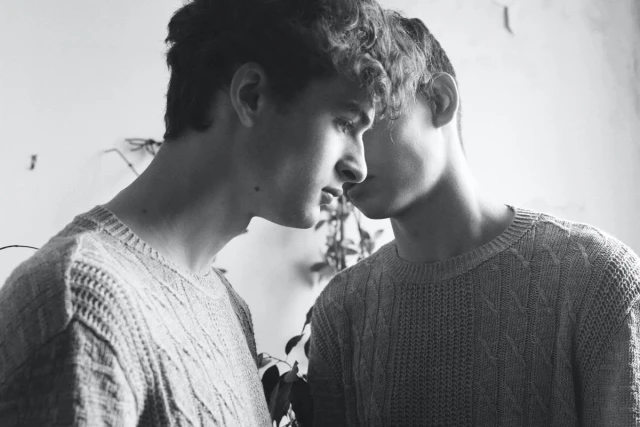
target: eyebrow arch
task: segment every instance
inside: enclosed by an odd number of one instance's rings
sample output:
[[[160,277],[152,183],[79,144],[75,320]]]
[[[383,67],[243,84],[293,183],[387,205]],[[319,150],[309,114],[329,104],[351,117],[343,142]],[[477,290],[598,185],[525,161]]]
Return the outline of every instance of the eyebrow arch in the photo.
[[[339,103],[339,107],[344,110],[357,114],[359,119],[363,124],[366,127],[371,124],[371,120],[369,116],[363,111],[361,104],[355,101],[345,101]]]

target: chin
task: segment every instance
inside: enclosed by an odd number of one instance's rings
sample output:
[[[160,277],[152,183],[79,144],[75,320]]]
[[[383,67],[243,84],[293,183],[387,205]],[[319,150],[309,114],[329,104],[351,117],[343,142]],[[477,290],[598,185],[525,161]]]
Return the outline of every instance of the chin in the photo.
[[[358,207],[358,208],[363,214],[365,216],[370,219],[375,220],[387,219],[391,217],[392,216],[390,212],[386,209],[378,209],[368,208],[370,209],[362,208]]]
[[[351,203],[363,213],[367,218],[375,220],[386,219],[391,217],[392,215],[389,204],[385,204],[381,201],[367,200],[366,203],[361,201],[350,199]]]
[[[301,211],[290,211],[276,218],[264,218],[274,223],[285,227],[303,229],[308,229],[314,227],[320,219],[320,210],[318,205],[313,209],[308,209]]]

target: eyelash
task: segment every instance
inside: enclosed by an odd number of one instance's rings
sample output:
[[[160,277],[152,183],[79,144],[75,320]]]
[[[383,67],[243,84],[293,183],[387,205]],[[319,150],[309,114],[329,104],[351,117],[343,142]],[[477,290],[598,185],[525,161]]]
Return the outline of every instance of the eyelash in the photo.
[[[355,130],[355,123],[345,119],[339,118],[338,120],[337,118],[337,123],[342,132],[352,134]]]

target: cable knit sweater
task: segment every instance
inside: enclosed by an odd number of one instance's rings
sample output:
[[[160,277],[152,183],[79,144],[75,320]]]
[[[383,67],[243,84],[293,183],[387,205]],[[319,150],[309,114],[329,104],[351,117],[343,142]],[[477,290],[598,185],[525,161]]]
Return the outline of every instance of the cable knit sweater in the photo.
[[[249,309],[225,279],[214,270],[202,277],[182,272],[137,237],[111,213],[102,207],[79,216],[32,257],[15,270],[0,290],[0,426],[178,426],[271,426],[265,398],[257,371],[255,343]]]
[[[321,294],[313,310],[308,378],[314,399],[316,426],[556,426],[640,426],[640,260],[629,248],[596,228],[513,207],[516,216],[506,231],[492,241],[468,253],[434,264],[412,264],[399,258],[393,241],[369,258],[336,276]]]

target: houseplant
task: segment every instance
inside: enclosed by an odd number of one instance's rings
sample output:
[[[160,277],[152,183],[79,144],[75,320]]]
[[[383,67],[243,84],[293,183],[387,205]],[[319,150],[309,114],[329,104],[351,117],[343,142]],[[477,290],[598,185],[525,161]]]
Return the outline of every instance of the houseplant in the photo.
[[[313,405],[307,380],[306,373],[300,370],[298,359],[292,363],[288,360],[294,348],[302,346],[304,350],[297,358],[308,358],[312,308],[310,308],[300,333],[289,340],[285,347],[286,360],[283,360],[265,353],[259,353],[259,366],[264,390],[271,417],[277,427],[306,427],[312,425],[313,415]],[[341,196],[336,203],[322,207],[323,216],[314,229],[327,234],[323,251],[323,260],[310,266],[310,270],[317,274],[320,282],[325,283],[337,273],[370,255],[375,249],[376,240],[381,236],[383,230],[376,231],[373,235],[362,227],[361,214],[348,200],[345,196]]]

